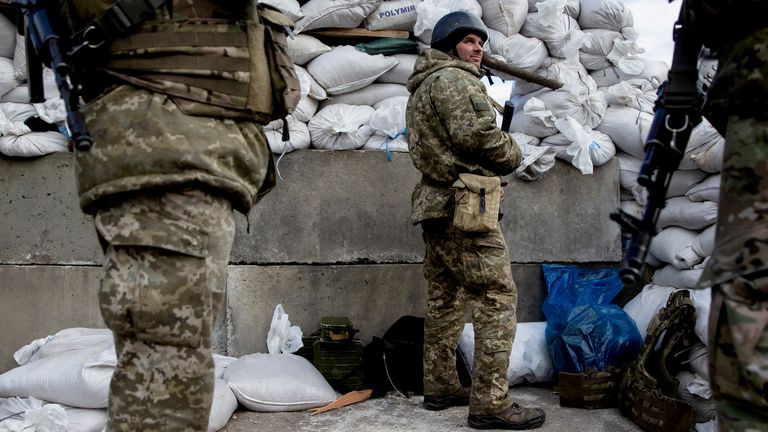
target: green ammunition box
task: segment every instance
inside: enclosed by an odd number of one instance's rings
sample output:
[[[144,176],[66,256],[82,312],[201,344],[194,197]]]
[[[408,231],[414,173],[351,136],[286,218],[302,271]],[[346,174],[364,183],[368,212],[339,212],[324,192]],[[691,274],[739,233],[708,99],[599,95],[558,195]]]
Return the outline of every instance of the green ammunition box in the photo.
[[[610,368],[606,371],[597,371],[591,370],[584,373],[575,373],[559,372],[559,380],[560,406],[571,407],[587,409],[596,409],[614,407],[618,406],[618,390],[623,370],[616,368]]]
[[[351,342],[356,331],[353,328],[350,319],[346,317],[323,317],[321,320],[321,326],[320,341],[328,343],[347,343]]]
[[[312,363],[314,355],[314,344],[319,340],[319,336],[320,332],[318,328],[318,330],[307,336],[303,336],[302,339],[303,346],[295,352],[295,354],[305,358]]]
[[[313,350],[313,363],[318,370],[334,389],[343,392],[362,389],[363,384],[363,354],[364,346],[360,340],[355,339],[342,343],[328,343],[321,340],[314,343]]]

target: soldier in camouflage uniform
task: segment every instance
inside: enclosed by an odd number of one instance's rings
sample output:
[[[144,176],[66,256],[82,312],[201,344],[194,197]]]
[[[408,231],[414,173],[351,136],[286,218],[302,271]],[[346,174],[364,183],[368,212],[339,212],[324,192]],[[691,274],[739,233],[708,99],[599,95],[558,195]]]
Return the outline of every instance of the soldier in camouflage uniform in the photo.
[[[95,143],[92,150],[75,154],[81,208],[94,216],[96,229],[105,251],[104,274],[98,298],[105,323],[113,332],[118,363],[110,386],[108,431],[206,431],[213,395],[212,324],[225,299],[227,265],[234,237],[233,209],[245,213],[274,185],[271,154],[261,127],[245,115],[232,115],[238,98],[209,89],[201,92],[195,85],[228,88],[219,81],[192,78],[184,81],[182,72],[154,71],[144,54],[184,57],[199,65],[229,64],[230,71],[197,71],[222,80],[238,75],[227,86],[243,85],[247,94],[249,51],[242,46],[182,47],[176,52],[152,48],[154,42],[182,36],[184,31],[197,31],[201,42],[211,33],[230,32],[227,43],[246,40],[244,30],[233,23],[246,17],[246,1],[213,2],[205,0],[173,1],[173,24],[166,10],[158,11],[154,21],[136,29],[143,38],[130,36],[115,40],[106,54],[81,59],[78,69],[89,74],[88,91],[102,90],[82,111]],[[99,17],[113,1],[101,2],[69,0],[61,2],[62,12],[73,31]],[[187,89],[189,97],[178,97],[174,90]],[[157,90],[167,87],[169,95]]]
[[[499,227],[487,233],[463,232],[451,224],[454,205],[451,186],[461,172],[493,177],[510,174],[521,162],[521,151],[511,136],[496,127],[496,112],[479,77],[482,45],[487,40],[487,32],[480,18],[465,12],[453,12],[440,19],[434,28],[431,46],[418,59],[408,83],[410,94],[406,115],[410,154],[422,178],[412,194],[412,223],[422,225],[426,249],[424,273],[428,283],[424,349],[424,408],[438,410],[458,405],[469,405],[469,425],[476,428],[524,429],[542,426],[545,415],[541,409],[520,407],[509,398],[507,372],[510,353],[516,327],[517,290],[512,278],[510,261],[503,235]],[[472,389],[462,388],[455,367],[455,352],[467,309],[471,310],[475,334],[475,347]]]
[[[765,1],[705,0],[691,0],[687,5],[687,21],[692,24],[704,45],[717,51],[719,60],[718,70],[707,96],[704,115],[725,138],[725,143],[715,249],[699,284],[713,287],[710,323],[710,372],[713,394],[716,401],[721,431],[768,431],[768,105],[768,6]]]

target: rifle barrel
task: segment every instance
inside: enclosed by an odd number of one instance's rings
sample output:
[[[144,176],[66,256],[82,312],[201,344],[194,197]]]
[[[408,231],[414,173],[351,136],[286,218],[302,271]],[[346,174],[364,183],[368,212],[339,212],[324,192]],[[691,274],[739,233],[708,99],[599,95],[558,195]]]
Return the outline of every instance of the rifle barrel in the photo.
[[[482,65],[490,69],[496,70],[511,75],[516,78],[526,81],[544,86],[554,90],[556,90],[562,87],[563,83],[556,80],[550,79],[536,74],[491,57],[487,55],[483,55]]]

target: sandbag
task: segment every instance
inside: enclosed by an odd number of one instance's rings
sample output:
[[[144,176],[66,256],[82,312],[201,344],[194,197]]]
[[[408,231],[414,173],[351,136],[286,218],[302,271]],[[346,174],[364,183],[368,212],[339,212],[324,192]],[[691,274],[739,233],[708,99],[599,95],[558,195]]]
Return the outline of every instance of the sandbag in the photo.
[[[302,97],[307,96],[319,101],[327,99],[327,95],[324,89],[305,68],[297,65],[293,65],[300,82],[301,94]]]
[[[587,94],[577,94],[567,91],[557,90],[559,91],[550,91],[541,93],[537,96],[545,105],[557,118],[562,118],[568,116],[573,118],[581,124],[593,129],[603,121],[607,108],[607,104],[604,93],[600,92],[596,92]]]
[[[608,105],[621,105],[633,108],[652,115],[655,103],[657,97],[656,90],[649,81],[642,79],[634,79],[621,82],[605,89],[607,101]],[[695,167],[691,166],[684,169],[691,169]]]
[[[676,170],[673,174],[670,180],[666,195],[668,199],[673,197],[684,196],[689,189],[695,184],[699,182],[708,175],[704,172],[699,170]],[[647,201],[648,190],[638,184],[633,187],[632,193],[640,204],[645,205]]]
[[[725,144],[725,140],[707,120],[703,119],[692,131],[689,140],[689,146],[693,146],[696,150],[691,153],[690,157],[699,169],[711,173],[720,172],[722,169],[722,162]]]
[[[382,55],[372,55],[359,51],[352,46],[344,45],[335,47],[330,51],[317,57],[307,64],[307,70],[321,86],[325,89],[328,94],[335,95],[357,90],[366,86],[397,65],[398,59]]]
[[[513,66],[527,70],[532,72],[538,69],[548,57],[548,52],[544,43],[538,39],[524,36],[520,34],[513,34],[509,36],[505,36],[501,33],[493,30],[489,30],[490,35],[488,44],[485,46],[490,48],[490,55],[500,57],[499,59]],[[494,70],[493,73],[504,79],[517,79],[514,77]]]
[[[556,156],[569,162],[584,174],[592,174],[594,166],[600,166],[612,159],[616,152],[615,147],[609,137],[602,133],[583,126],[570,116],[559,118],[555,123],[560,133],[544,138],[541,143],[542,146],[550,146],[556,151]]]
[[[0,153],[7,156],[18,157],[35,157],[57,152],[68,152],[68,141],[66,137],[58,132],[31,132],[24,135],[18,136],[13,135],[0,137]]]
[[[658,88],[668,77],[669,66],[665,62],[641,57],[637,57],[632,60],[637,62],[634,66],[632,72],[626,72],[617,66],[613,66],[600,70],[591,71],[590,74],[600,87],[607,87],[618,83],[622,81],[633,79],[645,79],[652,83],[654,88]],[[639,65],[642,65],[642,69],[639,73],[635,71]]]
[[[14,79],[21,81],[27,80],[28,75],[28,69],[26,53],[26,37],[17,33],[16,38],[16,46],[13,57]]]
[[[566,58],[567,46],[571,41],[576,41],[578,35],[582,33],[576,20],[566,14],[559,14],[547,16],[544,12],[537,12],[533,13],[529,13],[520,32],[523,36],[536,38],[542,40],[547,47],[551,56],[555,57]],[[568,46],[572,51],[574,55],[578,55],[578,51],[581,47],[581,43],[577,46]]]
[[[653,318],[663,306],[665,306],[668,298],[677,289],[673,287],[660,286],[653,284],[649,284],[644,286],[641,292],[627,303],[623,309],[634,321],[643,339],[646,337],[648,326]]]
[[[700,256],[693,251],[692,246],[694,240],[698,234],[697,232],[674,226],[670,226],[660,231],[652,240],[649,248],[649,252],[660,261],[672,264],[679,269],[691,269],[705,258]]]
[[[386,83],[372,83],[360,89],[331,97],[320,104],[320,109],[336,104],[358,105],[373,106],[387,98],[402,96],[410,96],[406,86],[402,84]]]
[[[384,83],[406,84],[413,71],[415,63],[419,56],[415,54],[395,54],[390,57],[395,58],[398,62],[396,66],[380,76],[376,81]]]
[[[612,140],[617,148],[637,159],[644,159],[645,155],[645,142],[653,119],[653,115],[627,106],[613,105],[607,107],[602,122],[594,128],[608,135]]]
[[[547,322],[526,322],[518,324],[509,359],[507,374],[510,386],[529,383],[553,382],[555,375],[554,367],[548,354],[545,333]],[[461,350],[467,358],[467,363],[471,366],[474,358],[475,342],[473,324],[467,323],[464,327],[458,343]]]
[[[370,119],[374,112],[373,107],[365,106],[341,104],[334,104],[321,109],[309,122],[308,126],[314,148],[330,150],[344,150],[357,149],[363,146],[373,133],[373,129],[369,125]]]
[[[578,22],[581,27],[587,29],[604,29],[613,30],[621,33],[626,39],[637,39],[638,35],[634,27],[633,17],[630,9],[623,4],[620,0],[581,0],[581,10],[578,18]]]
[[[298,65],[304,65],[321,54],[331,51],[332,48],[311,35],[302,34],[298,34],[293,38],[287,38],[287,47],[288,53],[294,63]]]
[[[420,0],[389,0],[381,3],[376,10],[369,14],[365,20],[365,27],[369,30],[404,30],[411,31],[417,19],[417,12],[416,7]]]
[[[321,28],[355,28],[359,26],[367,16],[377,8],[381,2],[380,0],[310,0],[301,6],[301,13],[305,16],[297,22],[294,29],[295,33],[301,33],[309,30]]]
[[[12,58],[6,58],[0,57],[0,96],[4,95],[19,85],[21,81],[17,81],[14,76],[14,64]]]
[[[208,432],[215,432],[225,427],[232,415],[238,407],[238,402],[234,393],[230,388],[227,382],[223,379],[217,378],[215,382],[213,398],[211,409],[209,417]]]
[[[570,16],[574,18],[578,17],[580,13],[580,0],[564,0],[566,1],[558,0],[528,0],[529,8],[529,12],[534,12],[538,11],[539,5],[541,3],[564,3],[563,11]]]
[[[303,16],[299,2],[296,0],[259,0],[259,3],[269,5],[274,7],[281,11],[293,21],[296,22],[302,18]]]
[[[10,90],[0,96],[0,102],[4,103],[8,102],[17,103],[30,103],[29,88],[29,84],[24,84],[18,85],[21,81],[14,81],[6,84],[5,72],[3,72],[4,68],[3,64],[5,59],[0,58],[0,91],[2,91],[2,86],[7,85],[13,86]],[[42,81],[44,93],[46,99],[54,99],[60,97],[59,91],[55,79],[54,73],[48,68],[43,68],[43,74]],[[10,72],[12,78],[13,69]]]
[[[290,140],[286,141],[282,141],[283,123],[282,119],[276,120],[265,126],[264,131],[267,138],[270,149],[272,153],[281,154],[301,149],[308,149],[311,145],[311,136],[307,124],[296,119],[295,116],[290,115],[287,117]]]
[[[561,59],[549,58],[543,64],[547,64],[535,72],[536,74],[550,79],[554,79],[563,83],[561,90],[569,92],[578,95],[586,95],[596,92],[598,88],[594,80],[590,77],[588,72],[580,63],[576,62],[565,61]],[[542,86],[524,81],[517,81],[511,92],[511,97],[518,95],[525,95],[531,92],[539,90],[545,91]]]
[[[374,133],[366,142],[361,149],[363,150],[376,151],[383,151],[388,153],[393,152],[409,152],[407,135],[404,130],[403,133],[392,137],[378,133]],[[391,159],[391,154],[388,158]]]
[[[545,106],[544,102],[536,97],[531,96],[516,103],[513,116],[510,122],[510,132],[519,132],[536,137],[541,138],[556,134],[557,130],[555,126],[556,116]],[[538,91],[535,95],[540,95]]]
[[[319,105],[319,101],[309,96],[301,98],[294,111],[292,115],[295,119],[301,122],[305,123],[309,122],[318,110]]]
[[[518,33],[524,23],[528,13],[528,0],[480,0],[479,3],[482,9],[482,18],[487,27],[500,32],[505,36],[510,36]]]
[[[0,57],[8,59],[13,58],[16,45],[16,39],[17,29],[16,25],[3,14],[0,14]]]
[[[511,133],[520,148],[523,158],[520,164],[515,171],[515,175],[523,180],[532,181],[539,179],[555,165],[556,153],[552,147],[546,146],[539,146],[539,139],[535,137],[518,132]]]
[[[700,182],[694,185],[686,192],[686,196],[693,201],[711,201],[718,202],[719,200],[721,177],[719,173],[718,174],[714,174],[706,178]]]
[[[718,203],[711,201],[705,201],[695,202],[684,196],[668,198],[664,207],[660,212],[656,225],[659,230],[671,226],[677,226],[692,230],[700,230],[711,225],[716,222],[718,211]]]
[[[320,373],[308,360],[293,354],[269,354],[257,353],[243,356],[229,366],[224,375],[224,379],[232,390],[240,404],[251,411],[266,412],[299,411],[325,405],[336,399],[337,394]]]
[[[683,270],[678,269],[672,265],[668,264],[654,272],[653,283],[657,285],[672,287],[679,289],[693,289],[697,287],[697,284],[703,272],[703,267],[700,265],[695,266],[693,269]]]
[[[448,13],[455,11],[465,11],[482,18],[482,9],[476,0],[424,0],[416,6],[417,18],[413,28],[413,32],[417,39],[427,45],[431,43],[432,32],[438,20]]]
[[[693,251],[700,256],[704,257],[708,257],[714,254],[716,233],[716,224],[714,224],[701,231],[693,241],[692,246]]]
[[[712,396],[711,390],[709,382],[700,377],[688,371],[681,371],[674,377],[678,381],[677,396],[684,401],[693,407],[694,417],[695,423],[704,423],[715,419],[717,414],[716,404]]]

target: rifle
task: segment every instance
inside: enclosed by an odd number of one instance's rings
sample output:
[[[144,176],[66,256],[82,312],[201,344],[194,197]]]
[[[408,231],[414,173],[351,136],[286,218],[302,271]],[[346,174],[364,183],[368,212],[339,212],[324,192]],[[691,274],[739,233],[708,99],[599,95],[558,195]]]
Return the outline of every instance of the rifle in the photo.
[[[500,71],[519,79],[544,86],[554,90],[560,89],[563,85],[561,82],[541,76],[523,69],[491,57],[485,54],[482,59],[482,65],[489,69]]]
[[[637,286],[643,272],[651,240],[657,233],[656,225],[660,213],[666,203],[666,194],[673,174],[677,169],[682,159],[693,127],[701,121],[701,108],[703,104],[703,97],[699,95],[696,88],[698,55],[701,47],[690,28],[685,25],[685,8],[686,0],[683,0],[679,17],[674,27],[673,38],[675,43],[672,66],[667,80],[659,88],[654,109],[654,117],[646,142],[646,153],[637,182],[649,191],[642,218],[633,217],[620,209],[610,215],[611,219],[619,223],[624,230],[632,235],[627,245],[620,274],[624,287],[613,302],[623,306],[620,301],[632,299],[642,287]]]
[[[70,75],[71,69],[60,36],[55,32],[49,9],[55,2],[43,0],[16,0],[11,4],[18,7],[24,19],[23,30],[26,41],[26,49],[29,80],[29,87],[30,99],[32,103],[38,103],[46,101],[42,81],[42,68],[44,64],[52,69],[58,89],[67,111],[66,120],[76,149],[80,151],[87,151],[92,147],[93,142],[79,110],[79,90],[80,86],[74,83]]]

